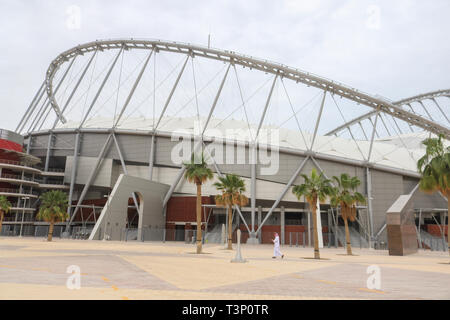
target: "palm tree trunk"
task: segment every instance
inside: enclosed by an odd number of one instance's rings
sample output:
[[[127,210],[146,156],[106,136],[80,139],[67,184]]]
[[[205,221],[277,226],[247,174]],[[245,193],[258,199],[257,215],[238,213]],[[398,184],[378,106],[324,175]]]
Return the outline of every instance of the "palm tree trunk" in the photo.
[[[310,203],[312,210],[313,222],[314,242],[314,259],[320,259],[319,244],[318,232],[317,225],[317,212],[316,214],[317,208],[317,199],[314,199],[313,203]]]
[[[0,211],[0,237],[1,235],[2,230],[2,226],[4,215],[4,213],[1,209]]]
[[[54,218],[52,218],[50,222],[49,230],[48,235],[47,241],[50,242],[52,241],[53,232],[54,228]]]
[[[349,228],[348,223],[347,217],[346,216],[344,217],[343,218],[345,226],[346,242],[347,251],[347,255],[352,255],[352,251],[351,244]],[[344,210],[346,210],[345,208]],[[342,208],[341,209],[342,211]]]
[[[197,190],[196,211],[197,229],[196,242],[197,248],[196,253],[199,254],[202,252],[202,233],[201,224],[202,226],[201,217],[201,209],[202,199],[201,188],[201,184],[197,184]]]
[[[447,192],[448,207],[448,211],[447,218],[448,216],[447,228],[448,246],[448,251],[450,256],[450,199],[450,192]],[[444,233],[445,235],[445,231],[444,229]]]
[[[232,250],[232,207],[230,206],[228,206],[228,248],[226,249],[231,250]]]

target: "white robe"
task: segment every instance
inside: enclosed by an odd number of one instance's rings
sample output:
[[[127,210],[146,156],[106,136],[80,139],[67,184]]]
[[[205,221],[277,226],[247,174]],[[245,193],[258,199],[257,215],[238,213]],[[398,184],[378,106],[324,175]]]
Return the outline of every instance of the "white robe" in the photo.
[[[283,255],[282,254],[280,250],[280,243],[279,236],[276,236],[273,242],[274,242],[274,252],[273,256],[275,257],[279,257]]]

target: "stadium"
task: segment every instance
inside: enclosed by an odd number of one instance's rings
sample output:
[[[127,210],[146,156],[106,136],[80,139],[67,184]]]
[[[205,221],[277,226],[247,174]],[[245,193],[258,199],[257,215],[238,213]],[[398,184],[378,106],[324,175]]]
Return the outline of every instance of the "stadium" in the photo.
[[[215,177],[202,187],[204,241],[220,242],[227,211],[215,204],[214,196],[219,193],[213,185],[218,176],[233,173],[245,179],[249,204],[233,211],[233,230],[241,229],[244,242],[269,243],[271,232],[279,232],[283,244],[311,245],[311,212],[307,203],[296,198],[290,189],[304,181],[300,174],[308,174],[314,168],[329,178],[345,173],[359,177],[361,184],[358,189],[368,200],[366,205],[358,207],[357,218],[351,225],[351,241],[354,246],[382,248],[387,244],[386,212],[401,195],[413,195],[413,206],[419,247],[434,250],[447,250],[445,228],[448,223],[447,199],[440,194],[426,194],[418,190],[417,160],[424,155],[423,139],[444,135],[446,147],[450,136],[449,119],[450,89],[423,93],[397,101],[375,94],[366,93],[336,81],[278,63],[230,51],[182,43],[157,40],[120,39],[97,41],[77,46],[58,55],[50,64],[41,85],[14,131],[2,130],[0,140],[0,194],[8,197],[13,206],[4,220],[1,234],[13,236],[45,236],[49,224],[36,219],[40,194],[48,190],[64,190],[69,198],[69,220],[57,224],[54,235],[84,239],[192,241],[195,227],[196,186],[185,181],[183,161],[188,160],[193,152],[204,151]],[[338,210],[326,202],[321,204],[319,221],[324,246],[342,246],[346,240]]]

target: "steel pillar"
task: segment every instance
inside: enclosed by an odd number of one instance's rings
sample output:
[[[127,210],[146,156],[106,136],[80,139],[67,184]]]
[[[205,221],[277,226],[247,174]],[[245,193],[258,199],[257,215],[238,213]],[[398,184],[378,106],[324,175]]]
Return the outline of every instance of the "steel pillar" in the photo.
[[[96,176],[102,161],[109,147],[112,136],[112,134],[109,134],[97,158],[97,160],[89,176],[80,196],[78,200],[77,199],[77,204],[73,213],[68,223],[67,228],[69,228],[75,216],[87,193],[89,188],[94,180]]]
[[[317,134],[318,128],[322,114],[324,106],[326,95],[327,91],[325,89],[324,92],[321,104],[316,122],[315,128],[314,130],[313,139],[311,143],[310,150],[313,150],[314,144]]]
[[[120,112],[114,125],[114,128],[116,128],[128,105],[141,79],[150,59],[154,51],[155,50],[152,50],[145,61],[145,62],[133,85],[133,86]]]
[[[76,173],[78,165],[78,160],[80,141],[80,132],[77,132],[76,136],[75,137],[75,143],[74,150],[72,167],[71,178],[69,193],[69,205],[67,209],[68,216],[71,217],[71,213],[72,205],[73,194],[76,177]]]
[[[278,205],[285,195],[303,168],[309,158],[309,156],[307,156],[301,163],[286,185],[281,193],[274,203],[273,205],[256,231],[257,234],[258,232],[267,220],[271,215],[274,210]]]
[[[153,130],[155,133],[166,111],[174,93],[178,85],[180,79],[185,69],[187,63],[189,59],[189,55],[188,55],[182,67],[181,71],[180,71],[172,89],[166,101],[164,106],[157,123],[156,124]]]

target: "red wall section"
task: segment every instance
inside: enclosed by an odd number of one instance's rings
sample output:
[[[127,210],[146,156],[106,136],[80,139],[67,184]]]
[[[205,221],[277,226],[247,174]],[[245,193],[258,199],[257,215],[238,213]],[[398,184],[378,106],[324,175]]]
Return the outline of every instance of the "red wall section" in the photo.
[[[440,227],[437,225],[426,225],[426,228],[427,232],[434,236],[442,237]],[[444,231],[445,231],[445,235],[448,236],[448,226],[445,226]]]
[[[0,149],[0,159],[4,160],[19,161],[20,161],[20,159],[17,154],[10,152],[6,152]],[[1,142],[1,138],[0,140]],[[4,139],[3,141],[5,141]],[[1,146],[0,148],[1,149]]]
[[[16,151],[21,152],[23,151],[23,149],[22,145],[19,144],[8,140],[2,139],[0,139],[0,149],[4,149]]]
[[[172,197],[169,201],[167,207],[166,220],[172,222],[196,222],[196,197],[191,196],[189,197]],[[202,204],[213,204],[212,198],[206,196],[202,198]],[[206,208],[205,210],[206,220],[208,216],[210,209]],[[203,207],[202,209],[202,221],[205,222],[205,219],[203,213]],[[213,218],[211,215],[209,222],[213,222]]]

